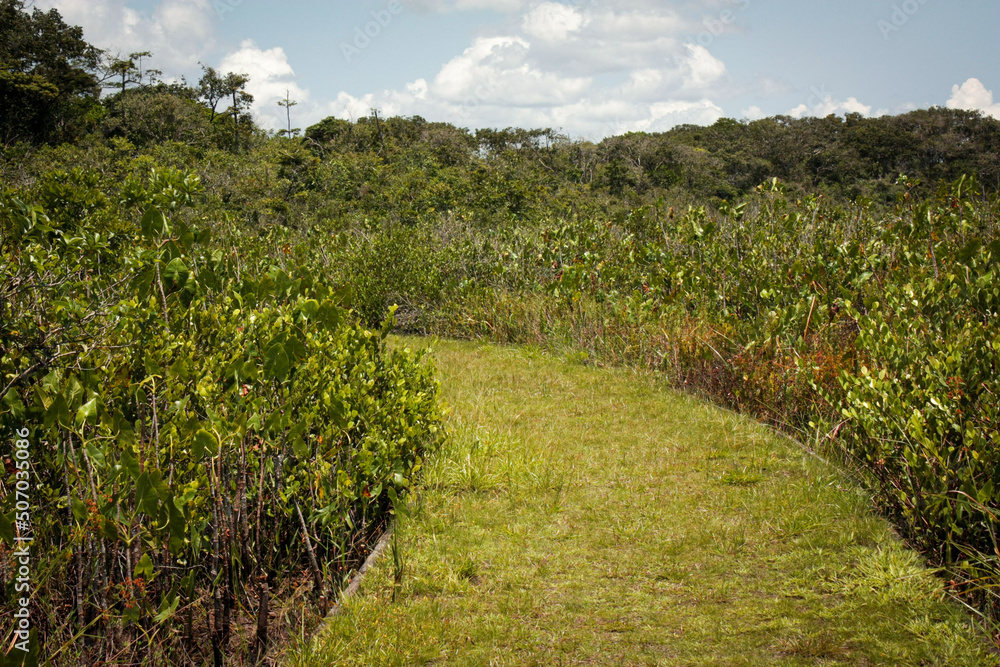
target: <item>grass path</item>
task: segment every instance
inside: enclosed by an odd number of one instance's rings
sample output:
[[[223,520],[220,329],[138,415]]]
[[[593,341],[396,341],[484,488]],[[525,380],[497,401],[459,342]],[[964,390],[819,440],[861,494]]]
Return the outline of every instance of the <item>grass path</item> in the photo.
[[[958,607],[944,599],[940,584],[868,508],[864,495],[836,472],[795,445],[751,421],[659,387],[654,377],[627,370],[595,369],[535,352],[466,343],[440,342],[433,345],[450,414],[450,443],[425,468],[422,486],[410,501],[413,518],[401,525],[400,549],[405,568],[399,600],[392,603],[394,560],[388,551],[338,618],[330,621],[314,643],[297,648],[292,665],[349,665],[996,665]]]

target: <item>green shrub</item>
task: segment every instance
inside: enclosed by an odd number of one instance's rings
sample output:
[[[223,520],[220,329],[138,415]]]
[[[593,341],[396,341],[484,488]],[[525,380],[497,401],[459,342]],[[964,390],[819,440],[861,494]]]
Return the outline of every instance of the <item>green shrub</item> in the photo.
[[[125,231],[83,211],[76,224],[52,222],[46,211],[5,195],[0,205],[3,237],[0,338],[0,436],[7,443],[28,429],[30,475],[8,470],[3,483],[8,489],[24,478],[30,485],[31,527],[18,522],[16,496],[5,492],[0,511],[0,549],[7,558],[18,536],[33,535],[32,618],[42,652],[57,662],[158,660],[168,662],[248,651],[260,638],[237,622],[238,613],[267,603],[271,590],[285,590],[299,579],[311,580],[315,604],[324,608],[359,554],[355,544],[367,541],[385,520],[390,492],[403,491],[441,437],[436,380],[421,358],[406,351],[387,352],[384,341],[392,320],[374,332],[360,326],[342,305],[346,293],[300,269],[288,272],[253,261],[238,269],[233,258],[210,246],[208,233],[155,206],[197,191],[196,180],[186,173],[156,173],[147,185],[126,187],[132,205],[144,200],[141,224]],[[15,581],[5,579],[0,608],[13,615]]]
[[[850,309],[859,329],[857,344],[863,364],[858,372],[841,374],[842,392],[833,402],[848,425],[846,445],[878,481],[884,500],[900,520],[907,534],[940,562],[992,569],[993,578],[1000,574],[995,512],[1000,505],[1000,320],[1000,240],[985,245],[978,234],[961,234],[968,218],[958,217],[956,229],[940,211],[924,206],[918,209],[915,221],[934,224],[937,230],[923,234],[911,227],[912,251],[900,270],[900,277],[866,299],[862,310]]]

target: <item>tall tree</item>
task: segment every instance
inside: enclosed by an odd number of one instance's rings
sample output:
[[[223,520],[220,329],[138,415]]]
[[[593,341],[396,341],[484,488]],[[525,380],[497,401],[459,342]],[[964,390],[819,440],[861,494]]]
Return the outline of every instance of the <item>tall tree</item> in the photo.
[[[87,110],[97,103],[101,85],[96,75],[102,52],[86,42],[81,27],[67,25],[56,8],[45,12],[37,8],[28,12],[24,0],[0,0],[0,106],[4,111],[0,118],[0,140],[7,142],[19,140],[38,141],[70,137],[81,128]]]
[[[141,83],[141,71],[136,63],[137,58],[144,56],[151,56],[150,51],[140,53],[132,53],[126,58],[115,57],[110,59],[104,67],[107,79],[111,82],[106,87],[118,90],[118,99],[119,111],[123,127],[126,126],[126,94],[128,90],[128,86],[132,84]]]
[[[199,99],[204,102],[211,112],[210,120],[214,123],[216,116],[219,103],[225,98],[227,94],[223,77],[219,75],[215,69],[202,64],[203,75],[199,81]]]
[[[250,78],[245,74],[238,74],[230,72],[223,79],[227,96],[231,97],[232,103],[230,110],[233,116],[233,122],[234,142],[236,151],[240,151],[240,127],[241,119],[245,117],[244,111],[248,109],[254,100],[253,96],[244,89]]]
[[[291,100],[289,91],[286,88],[286,96],[284,100],[278,101],[278,105],[286,109],[287,129],[279,132],[280,135],[291,137],[295,136],[300,130],[300,128],[291,128],[290,111],[290,107],[298,105],[297,101]]]
[[[145,87],[144,80],[149,79],[148,85],[152,86],[157,82],[162,74],[162,70],[151,68],[143,69],[143,59],[152,57],[152,52],[148,51],[130,53],[130,58],[137,62],[137,82],[141,87]]]
[[[231,100],[231,105],[225,113],[231,114],[233,123],[233,132],[234,146],[238,152],[240,145],[240,128],[241,122],[247,120],[246,111],[254,101],[253,96],[245,88],[250,79],[248,75],[230,72],[221,76],[214,68],[202,65],[203,75],[199,82],[199,98],[211,111],[211,122],[215,122],[219,118],[225,115],[217,110],[220,103],[227,99]]]

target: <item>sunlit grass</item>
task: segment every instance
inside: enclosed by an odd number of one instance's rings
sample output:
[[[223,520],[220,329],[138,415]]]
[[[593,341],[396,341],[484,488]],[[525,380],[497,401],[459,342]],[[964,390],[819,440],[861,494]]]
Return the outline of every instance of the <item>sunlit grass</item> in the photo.
[[[433,346],[450,410],[450,443],[425,467],[422,486],[410,499],[415,518],[401,526],[406,571],[400,602],[392,604],[392,559],[383,559],[339,618],[330,621],[314,643],[300,646],[290,663],[305,665],[996,665],[965,614],[943,594],[942,585],[870,510],[867,498],[841,475],[793,443],[748,420],[660,387],[655,377],[628,370],[597,370],[574,358],[557,359],[539,352],[440,341]]]

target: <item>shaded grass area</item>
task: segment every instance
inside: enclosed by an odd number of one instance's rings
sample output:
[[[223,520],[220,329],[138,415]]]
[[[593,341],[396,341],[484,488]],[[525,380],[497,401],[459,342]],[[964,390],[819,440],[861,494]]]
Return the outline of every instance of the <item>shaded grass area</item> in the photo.
[[[401,524],[402,587],[396,604],[392,600],[395,567],[391,556],[382,559],[340,617],[329,622],[314,642],[297,647],[290,662],[295,665],[992,665],[998,663],[961,609],[945,597],[943,585],[870,509],[867,497],[835,470],[762,425],[662,387],[655,376],[628,369],[596,369],[536,351],[438,341],[433,345],[450,411],[448,444],[424,469],[422,485],[410,498],[412,517]],[[410,339],[401,343],[421,347],[427,342]]]

